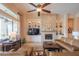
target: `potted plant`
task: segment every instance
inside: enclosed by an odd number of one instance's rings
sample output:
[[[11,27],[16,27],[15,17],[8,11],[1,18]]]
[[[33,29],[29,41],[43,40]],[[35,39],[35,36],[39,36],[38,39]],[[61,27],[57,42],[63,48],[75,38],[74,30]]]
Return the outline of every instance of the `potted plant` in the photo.
[[[24,38],[22,39],[21,40],[21,44],[25,44],[26,43],[26,39]]]

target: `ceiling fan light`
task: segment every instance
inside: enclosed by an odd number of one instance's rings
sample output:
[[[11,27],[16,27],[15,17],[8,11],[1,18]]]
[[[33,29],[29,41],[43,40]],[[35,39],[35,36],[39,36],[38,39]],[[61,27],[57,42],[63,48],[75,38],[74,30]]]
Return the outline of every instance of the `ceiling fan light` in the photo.
[[[41,8],[37,8],[37,12],[40,12],[41,10]]]

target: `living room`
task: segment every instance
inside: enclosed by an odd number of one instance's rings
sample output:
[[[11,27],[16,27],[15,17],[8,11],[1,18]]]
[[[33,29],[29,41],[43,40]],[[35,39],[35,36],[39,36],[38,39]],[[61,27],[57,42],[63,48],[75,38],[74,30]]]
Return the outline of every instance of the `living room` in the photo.
[[[79,17],[79,6],[78,8],[79,4],[77,3],[72,4],[74,3],[2,3],[4,4],[0,4],[0,44],[1,42],[0,47],[0,52],[1,50],[0,55],[2,56],[9,55],[14,56],[18,55],[18,56],[22,55],[23,56],[51,56],[49,55],[54,56],[79,56],[79,39],[78,41],[79,37],[79,31],[78,33],[79,29],[78,27]]]

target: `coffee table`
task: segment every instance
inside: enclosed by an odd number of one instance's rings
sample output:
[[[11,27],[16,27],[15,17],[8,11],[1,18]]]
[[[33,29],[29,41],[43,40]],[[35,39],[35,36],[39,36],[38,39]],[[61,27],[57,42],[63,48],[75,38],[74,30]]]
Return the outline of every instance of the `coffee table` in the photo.
[[[58,52],[62,51],[62,47],[55,43],[56,42],[49,43],[47,42],[46,44],[46,42],[43,44],[44,52],[46,48],[49,52],[50,51]]]

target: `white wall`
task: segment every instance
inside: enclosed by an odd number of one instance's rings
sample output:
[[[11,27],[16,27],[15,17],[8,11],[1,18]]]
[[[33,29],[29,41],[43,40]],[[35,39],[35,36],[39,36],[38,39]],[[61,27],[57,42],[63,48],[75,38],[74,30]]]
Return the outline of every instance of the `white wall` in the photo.
[[[23,30],[22,31],[24,32],[22,33],[24,37],[25,37],[28,42],[43,42],[44,40],[44,32],[41,31],[52,31],[56,28],[56,20],[60,22],[60,19],[62,21],[63,29],[62,31],[64,35],[64,37],[67,37],[67,15],[63,15],[60,17],[57,16],[53,14],[44,14],[39,17],[38,18],[37,14],[33,15],[34,14],[29,14],[28,16],[27,14],[27,18],[25,15],[25,19],[21,21],[25,22],[22,24],[24,24],[22,28]],[[35,35],[31,36],[27,34],[28,28],[28,23],[29,21],[34,22],[35,21],[36,22],[40,22],[41,32],[41,35]],[[54,38],[54,40],[58,38],[58,36],[57,36],[55,31],[53,34],[53,31],[52,33],[54,37],[53,40]],[[33,25],[34,25],[34,23],[30,24]],[[58,17],[58,18],[57,19],[57,17]],[[23,28],[24,28],[25,29],[23,29]]]
[[[41,43],[42,41],[41,35],[31,35],[28,37],[30,37],[32,42],[36,42]]]
[[[28,31],[28,22],[38,22],[36,23],[40,22],[41,32],[41,35],[33,35],[33,36],[26,34],[26,37],[27,41],[32,42],[43,42],[44,38],[42,36],[43,32],[42,31],[47,31],[45,30],[52,31],[55,29],[55,24],[56,26],[55,22],[56,23],[55,19],[56,21],[56,15],[47,14],[43,14],[39,17],[36,15],[32,16],[30,15],[26,20],[27,25],[26,23],[26,28]],[[57,35],[53,34],[55,40],[56,37],[56,36]],[[34,23],[30,24],[33,25],[34,25]]]
[[[79,13],[75,15],[74,20],[74,31],[79,32]]]
[[[66,37],[67,39],[68,35],[68,17],[65,13],[64,16],[63,14],[61,18],[62,18],[63,27],[63,31],[64,37]]]

